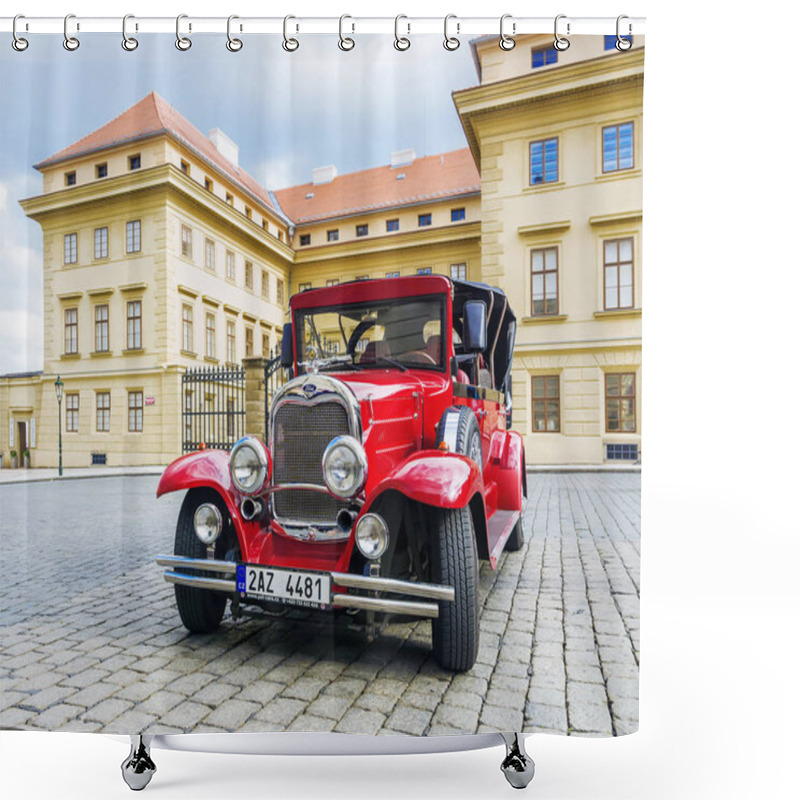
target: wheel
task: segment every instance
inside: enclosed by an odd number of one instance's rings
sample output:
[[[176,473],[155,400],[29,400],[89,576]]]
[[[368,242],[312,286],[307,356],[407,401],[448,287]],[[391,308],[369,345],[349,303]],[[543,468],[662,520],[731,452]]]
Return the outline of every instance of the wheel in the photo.
[[[477,464],[478,468],[482,473],[482,448],[480,428],[474,412],[465,406],[456,406],[446,409],[437,425],[436,446],[438,448],[441,442],[446,442],[450,451],[469,457]]]
[[[509,552],[517,552],[524,546],[524,534],[522,513],[517,522],[507,540],[504,549]]]
[[[174,588],[177,606],[183,624],[191,633],[210,633],[218,628],[225,611],[227,600],[226,594],[176,584]],[[221,513],[224,527],[228,519],[227,510],[217,494],[213,492],[200,490],[188,492],[181,508],[176,530],[174,554],[180,556],[199,559],[206,559],[206,547],[199,541],[194,531],[194,514],[198,506],[204,503],[214,503]],[[217,542],[217,549],[221,547],[225,533],[224,529]]]
[[[469,507],[458,509],[442,509],[437,511],[430,549],[431,561],[431,575],[434,583],[451,586],[456,590],[454,602],[444,602],[440,604],[439,617],[432,620],[432,640],[434,655],[437,661],[443,668],[456,671],[466,671],[472,668],[476,659],[479,640],[478,577],[478,558],[472,518]]]

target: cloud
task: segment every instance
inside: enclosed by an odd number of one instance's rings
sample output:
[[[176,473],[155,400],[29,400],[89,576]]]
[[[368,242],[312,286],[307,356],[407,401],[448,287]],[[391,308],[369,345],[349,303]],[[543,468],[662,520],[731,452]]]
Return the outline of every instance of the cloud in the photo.
[[[43,363],[43,321],[41,313],[31,312],[25,309],[10,311],[1,311],[0,320],[0,374],[41,370]]]

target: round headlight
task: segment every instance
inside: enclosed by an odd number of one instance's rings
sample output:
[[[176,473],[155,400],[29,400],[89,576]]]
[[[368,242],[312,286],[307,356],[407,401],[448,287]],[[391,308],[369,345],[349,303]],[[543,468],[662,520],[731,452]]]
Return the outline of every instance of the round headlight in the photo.
[[[213,503],[203,503],[196,508],[194,515],[194,529],[197,537],[205,546],[212,546],[219,536],[222,529],[222,517],[218,508]]]
[[[341,436],[333,439],[329,444],[324,452],[322,459],[323,476],[326,484],[331,493],[340,498],[345,499],[353,497],[365,484],[367,473],[367,461],[364,449],[358,441],[351,436]]]
[[[239,491],[245,494],[258,494],[265,486],[270,476],[270,460],[268,451],[260,440],[249,435],[239,440],[232,449],[230,457],[230,467],[232,480]]]
[[[389,529],[383,518],[373,513],[367,513],[358,520],[355,530],[356,543],[361,553],[368,559],[379,559],[385,552],[389,543]]]

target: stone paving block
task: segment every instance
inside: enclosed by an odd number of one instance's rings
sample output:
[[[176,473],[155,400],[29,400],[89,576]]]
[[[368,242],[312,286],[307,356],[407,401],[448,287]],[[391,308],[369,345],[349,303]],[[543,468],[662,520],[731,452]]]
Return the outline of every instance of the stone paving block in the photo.
[[[386,727],[392,730],[412,735],[422,735],[428,726],[431,718],[431,713],[424,710],[407,707],[397,707],[388,718],[386,722]]]
[[[277,695],[287,687],[282,684],[271,681],[261,680],[243,688],[237,696],[238,699],[255,702],[262,706],[268,703]]]
[[[436,711],[431,722],[432,725],[446,725],[457,730],[462,733],[473,733],[477,728],[479,717],[479,711],[457,706],[442,704]]]
[[[251,717],[260,710],[261,706],[253,702],[248,702],[234,698],[228,699],[214,710],[203,720],[204,724],[215,726],[228,730],[237,730]]]
[[[282,694],[287,697],[292,697],[309,702],[313,701],[327,685],[327,681],[313,679],[302,677],[297,680],[286,688]]]
[[[176,693],[157,689],[145,700],[137,705],[138,709],[147,713],[151,713],[160,718],[177,705],[185,700],[184,696]]]
[[[76,694],[78,690],[72,687],[56,686],[50,686],[30,695],[19,703],[19,706],[36,711],[43,711],[63,701],[72,695]]]
[[[397,699],[381,694],[377,694],[371,691],[365,691],[356,699],[354,704],[358,707],[368,711],[375,711],[386,715],[390,714],[397,702]]]
[[[134,708],[121,714],[108,724],[107,729],[111,732],[119,734],[137,734],[143,731],[158,721],[156,716],[141,711]]]
[[[306,706],[305,702],[296,699],[277,697],[271,701],[260,711],[255,714],[256,718],[288,726],[297,716],[303,712]]]
[[[82,714],[81,718],[90,721],[99,722],[105,724],[109,723],[121,714],[133,707],[133,703],[117,698],[109,698],[99,703],[86,711]]]
[[[79,706],[62,703],[52,706],[45,711],[37,715],[32,721],[35,726],[44,730],[50,730],[62,728],[70,721],[75,719],[83,712],[83,708]]]
[[[486,725],[505,731],[521,731],[523,723],[523,712],[520,707],[514,708],[510,708],[498,706],[484,705],[480,715],[480,723]]]
[[[190,730],[208,715],[213,710],[208,706],[197,703],[190,700],[183,700],[167,712],[162,718],[163,723],[172,726],[186,730]]]
[[[383,725],[386,719],[384,715],[378,712],[373,712],[358,708],[352,707],[346,711],[344,715],[335,727],[335,731],[344,733],[367,734],[375,734]]]
[[[37,711],[15,707],[11,707],[0,712],[0,729],[12,730],[23,727],[33,718],[37,716]]]
[[[570,731],[595,733],[608,735],[612,735],[612,722],[607,705],[593,705],[586,703],[580,703],[568,705],[568,723]]]
[[[84,708],[90,708],[109,697],[116,694],[120,691],[119,687],[103,682],[99,682],[85,688],[70,696],[69,702]],[[135,699],[128,697],[123,697],[123,699]]]
[[[530,703],[526,705],[525,714],[525,724],[526,728],[530,725],[541,730],[544,729],[566,733],[567,729],[567,709],[563,706],[558,706],[535,703]]]
[[[330,718],[337,721],[341,719],[347,709],[352,706],[352,698],[326,694],[321,695],[309,705],[307,710],[309,714],[322,717]]]

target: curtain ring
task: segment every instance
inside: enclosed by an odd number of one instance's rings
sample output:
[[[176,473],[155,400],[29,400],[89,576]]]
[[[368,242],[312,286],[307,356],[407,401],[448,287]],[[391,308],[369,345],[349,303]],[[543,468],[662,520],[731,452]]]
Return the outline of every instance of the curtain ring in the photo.
[[[566,19],[566,15],[560,14],[555,17],[554,26],[554,48],[559,51],[564,51],[568,49],[570,45],[570,41],[565,37],[559,37],[558,26],[559,20]],[[570,32],[570,23],[567,21],[566,30],[568,36]]]
[[[283,49],[289,52],[294,52],[299,48],[300,44],[298,39],[288,37],[288,24],[289,20],[293,20],[297,18],[292,15],[288,15],[284,18],[283,27],[283,36],[284,40],[282,44]],[[296,26],[296,30],[299,30],[299,26]]]
[[[227,24],[227,38],[226,47],[231,52],[237,52],[241,50],[243,46],[242,39],[231,37],[231,25],[232,21],[240,18],[236,15],[232,15],[228,17]]]
[[[512,36],[505,35],[504,28],[505,20],[512,18],[512,14],[503,14],[500,20],[500,38],[498,44],[501,49],[505,51],[509,51],[513,49],[516,43]],[[516,32],[516,26],[514,22],[512,22],[512,35]]]
[[[460,45],[460,41],[457,37],[448,35],[448,24],[451,19],[457,19],[456,14],[447,14],[444,20],[444,38],[443,47],[449,51],[454,51],[458,49]],[[456,33],[460,33],[460,23],[456,21]]]
[[[629,50],[632,46],[632,40],[629,38],[623,38],[620,33],[621,25],[621,21],[624,19],[630,19],[625,15],[621,15],[617,18],[616,27],[616,36],[617,38],[615,46],[618,51],[623,52]],[[628,24],[628,36],[632,36],[632,26],[630,22]]]
[[[28,40],[18,35],[17,30],[17,24],[19,19],[25,19],[24,15],[19,14],[14,16],[12,26],[12,35],[13,37],[12,46],[18,53],[26,50],[29,45]],[[26,28],[27,30],[27,23]]]
[[[80,45],[79,40],[75,37],[69,36],[68,29],[68,24],[70,19],[73,19],[77,16],[74,14],[67,14],[64,19],[64,40],[63,45],[66,50],[71,51],[77,50]],[[79,25],[76,23],[76,30],[79,30]]]
[[[127,23],[129,19],[133,19],[135,15],[128,14],[123,17],[122,28],[122,41],[121,45],[123,49],[129,52],[134,51],[138,46],[138,39],[127,36]],[[136,26],[137,30],[138,26]]]
[[[355,45],[354,39],[350,37],[344,37],[343,32],[343,24],[345,19],[353,19],[349,14],[343,14],[339,20],[339,39],[338,46],[343,51],[349,51],[353,49]],[[355,29],[355,25],[351,22],[351,34]]]
[[[409,49],[411,45],[410,39],[406,37],[399,37],[399,23],[401,19],[407,19],[407,15],[401,14],[396,17],[394,26],[395,36],[394,47],[399,51],[405,51]],[[407,33],[410,34],[410,23],[407,23]]]
[[[182,35],[180,29],[181,20],[189,18],[187,14],[179,14],[176,19],[176,38],[175,47],[181,51],[186,51],[191,48],[192,44],[191,39]],[[191,32],[191,23],[188,28]]]

